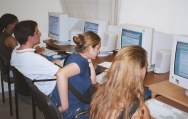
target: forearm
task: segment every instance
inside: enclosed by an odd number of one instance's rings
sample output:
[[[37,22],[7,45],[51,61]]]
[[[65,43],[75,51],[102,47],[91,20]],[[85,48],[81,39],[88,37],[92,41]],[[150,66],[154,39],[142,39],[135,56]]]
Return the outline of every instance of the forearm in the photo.
[[[92,62],[90,60],[89,64],[91,76],[90,77],[92,81],[92,84],[96,84],[96,74],[95,69]]]
[[[57,73],[57,82],[58,90],[60,98],[61,103],[61,107],[59,107],[59,111],[62,112],[63,112],[67,110],[69,106],[68,101],[68,80],[62,73],[61,75],[61,71],[58,75]]]

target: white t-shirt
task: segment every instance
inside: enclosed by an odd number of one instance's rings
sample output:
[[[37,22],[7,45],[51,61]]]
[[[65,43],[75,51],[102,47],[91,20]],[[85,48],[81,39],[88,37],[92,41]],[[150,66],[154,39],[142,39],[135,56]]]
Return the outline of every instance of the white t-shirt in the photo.
[[[31,79],[31,80],[36,79],[53,79],[57,77],[53,76],[56,74],[59,69],[60,68],[48,60],[44,57],[38,54],[34,53],[35,49],[31,48],[26,49],[22,50],[15,50],[20,47],[18,46],[13,50],[11,58],[11,65],[15,67],[17,69],[25,76]],[[35,83],[36,85],[44,94],[49,95],[53,90],[56,84],[56,81],[46,81],[44,82],[37,82]]]

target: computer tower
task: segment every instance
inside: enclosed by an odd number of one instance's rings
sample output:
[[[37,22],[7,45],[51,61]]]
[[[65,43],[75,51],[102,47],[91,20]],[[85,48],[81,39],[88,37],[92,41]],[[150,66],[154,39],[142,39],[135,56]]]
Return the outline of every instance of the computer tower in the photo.
[[[84,32],[81,30],[73,30],[69,33],[71,34],[70,41],[70,45],[76,45],[73,40],[73,37],[79,34],[82,34]]]
[[[154,72],[157,73],[165,73],[169,71],[170,69],[170,65],[171,51],[166,49],[161,49],[157,51],[156,59],[155,64]]]

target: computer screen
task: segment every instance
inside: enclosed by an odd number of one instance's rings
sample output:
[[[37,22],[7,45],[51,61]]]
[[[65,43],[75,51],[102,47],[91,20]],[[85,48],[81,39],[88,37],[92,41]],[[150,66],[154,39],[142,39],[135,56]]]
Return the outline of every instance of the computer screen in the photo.
[[[84,27],[84,32],[91,31],[92,31],[97,34],[98,32],[98,30],[99,24],[95,23],[89,22],[86,21]]]
[[[117,49],[121,49],[123,47],[131,45],[138,45],[142,47],[147,51],[148,63],[148,71],[154,70],[153,69],[152,65],[153,65],[151,61],[152,61],[152,53],[153,33],[154,29],[152,28],[141,26],[130,24],[124,24],[122,25],[121,26],[121,30],[119,32],[119,38],[118,42]]]
[[[105,32],[107,31],[109,23],[110,22],[106,20],[96,19],[86,19],[85,21],[84,28],[84,32],[91,31],[96,32],[94,33],[98,34],[101,39],[101,49],[99,50],[103,51],[101,50],[106,50],[106,46],[105,41],[106,40],[108,39],[105,39]]]
[[[59,24],[60,20],[59,22],[60,19],[58,17],[54,16],[49,16],[49,33],[53,34],[57,36],[59,36],[59,28],[60,30],[59,26],[60,28]]]
[[[142,46],[142,33],[140,32],[133,31],[125,29],[122,29],[121,40],[121,47],[132,45],[137,45]]]
[[[171,82],[186,89],[187,89],[186,92],[187,97],[188,95],[188,36],[174,36],[172,48],[171,64],[170,71],[170,79],[169,77],[170,82]]]
[[[49,30],[48,35],[50,38],[59,42],[67,42],[68,40],[68,15],[66,14],[60,13],[50,12],[48,13],[49,21]]]

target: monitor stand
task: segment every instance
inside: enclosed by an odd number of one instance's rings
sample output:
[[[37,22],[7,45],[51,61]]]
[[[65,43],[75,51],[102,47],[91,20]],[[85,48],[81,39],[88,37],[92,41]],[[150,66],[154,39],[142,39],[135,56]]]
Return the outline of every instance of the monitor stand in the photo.
[[[188,89],[185,89],[185,95],[188,96]]]

